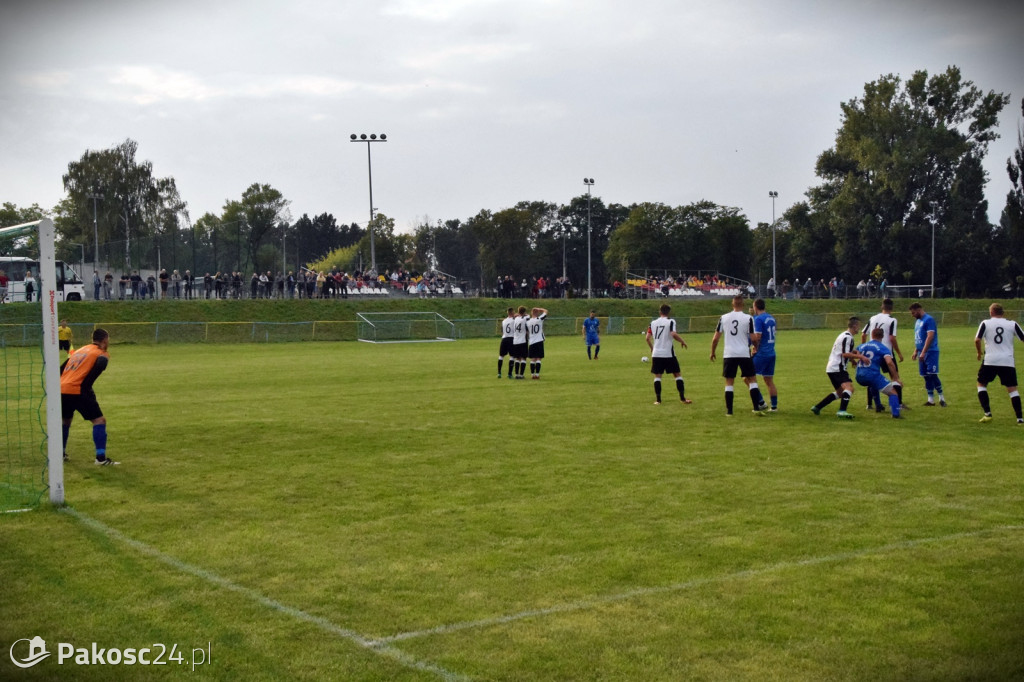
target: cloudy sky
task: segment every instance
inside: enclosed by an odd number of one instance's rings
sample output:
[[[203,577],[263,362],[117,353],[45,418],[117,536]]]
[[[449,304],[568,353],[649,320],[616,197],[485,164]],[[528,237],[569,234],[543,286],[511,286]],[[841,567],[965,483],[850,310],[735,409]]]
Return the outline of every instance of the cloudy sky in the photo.
[[[420,222],[470,218],[482,209],[501,210],[526,199],[565,203],[586,192],[583,177],[595,178],[594,194],[610,204],[655,201],[677,206],[704,199],[740,208],[753,224],[772,220],[771,190],[779,191],[778,215],[818,182],[813,171],[816,156],[834,143],[842,102],[859,97],[866,83],[887,74],[937,73],[954,64],[979,87],[1012,95],[988,158],[990,215],[996,221],[1009,187],[1004,164],[1016,146],[1024,84],[1024,4],[978,0],[773,0],[334,0],[101,0],[97,1],[7,0],[0,8],[0,202],[51,207],[63,197],[61,174],[88,149],[106,149],[130,138],[139,143],[139,159],[152,161],[156,176],[174,178],[194,220],[236,198],[253,182],[270,184],[290,199],[292,217],[330,212],[341,222],[365,222],[369,213],[366,145],[349,142],[350,133],[386,133],[388,141],[372,147],[374,204],[406,232]]]

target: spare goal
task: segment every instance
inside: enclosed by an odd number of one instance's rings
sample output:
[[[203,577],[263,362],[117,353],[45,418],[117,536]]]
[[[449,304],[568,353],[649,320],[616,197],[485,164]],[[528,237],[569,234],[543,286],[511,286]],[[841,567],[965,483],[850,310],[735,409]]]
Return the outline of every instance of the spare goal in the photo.
[[[376,343],[455,341],[455,324],[436,312],[368,312],[358,314],[358,339],[365,342]]]

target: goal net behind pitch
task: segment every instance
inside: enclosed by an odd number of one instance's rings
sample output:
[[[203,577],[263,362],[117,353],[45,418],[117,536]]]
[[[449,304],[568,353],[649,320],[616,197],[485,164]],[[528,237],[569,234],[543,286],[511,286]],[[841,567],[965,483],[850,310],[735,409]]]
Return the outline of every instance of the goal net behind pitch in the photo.
[[[0,241],[23,239],[38,235],[39,260],[38,285],[41,302],[11,304],[38,307],[40,324],[0,325],[0,377],[3,381],[3,400],[0,406],[3,422],[0,438],[0,512],[24,509],[38,505],[47,489],[51,503],[62,504],[64,499],[57,322],[56,279],[54,251],[54,233],[52,221],[44,220],[0,229]]]
[[[358,339],[365,342],[382,343],[452,341],[456,338],[455,324],[436,312],[389,312],[387,313],[357,313],[358,323]]]

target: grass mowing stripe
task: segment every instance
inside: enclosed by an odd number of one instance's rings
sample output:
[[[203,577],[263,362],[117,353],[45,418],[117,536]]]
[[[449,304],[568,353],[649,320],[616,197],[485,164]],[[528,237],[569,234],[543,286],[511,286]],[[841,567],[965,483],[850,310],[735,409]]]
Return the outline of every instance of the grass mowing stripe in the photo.
[[[473,629],[491,627],[533,618],[581,611],[635,598],[688,590],[708,585],[755,577],[789,569],[838,562],[913,548],[927,544],[946,542],[1003,532],[1024,530],[1024,525],[1006,525],[978,531],[904,541],[860,550],[798,560],[781,562],[761,568],[745,570],[718,576],[712,576],[664,586],[643,588],[541,609],[528,610],[509,615],[451,624],[379,638],[374,644],[384,644]]]
[[[69,506],[65,506],[59,510],[70,515],[91,529],[109,538],[125,544],[139,552],[184,573],[192,575],[210,583],[237,593],[273,610],[314,625],[325,631],[343,638],[361,647],[392,659],[407,667],[435,674],[444,680],[457,681],[470,679],[413,657],[381,640],[372,640],[350,630],[296,608],[288,606],[197,566],[183,562],[148,545],[132,538]]]

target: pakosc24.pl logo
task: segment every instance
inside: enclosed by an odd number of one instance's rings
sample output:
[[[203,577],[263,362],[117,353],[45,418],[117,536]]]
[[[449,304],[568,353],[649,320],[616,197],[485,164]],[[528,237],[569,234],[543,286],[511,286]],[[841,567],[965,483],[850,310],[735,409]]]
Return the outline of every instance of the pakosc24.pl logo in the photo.
[[[179,648],[177,644],[168,645],[157,643],[141,648],[102,648],[93,642],[90,648],[77,648],[70,643],[60,642],[57,646],[57,665],[63,665],[67,662],[78,665],[190,665],[193,672],[196,667],[212,662],[212,646],[209,642],[207,648],[192,648],[190,661],[183,653],[189,649]],[[29,639],[21,639],[14,642],[10,650],[10,658],[15,665],[21,668],[31,668],[52,654],[47,649],[46,642],[39,635]]]

